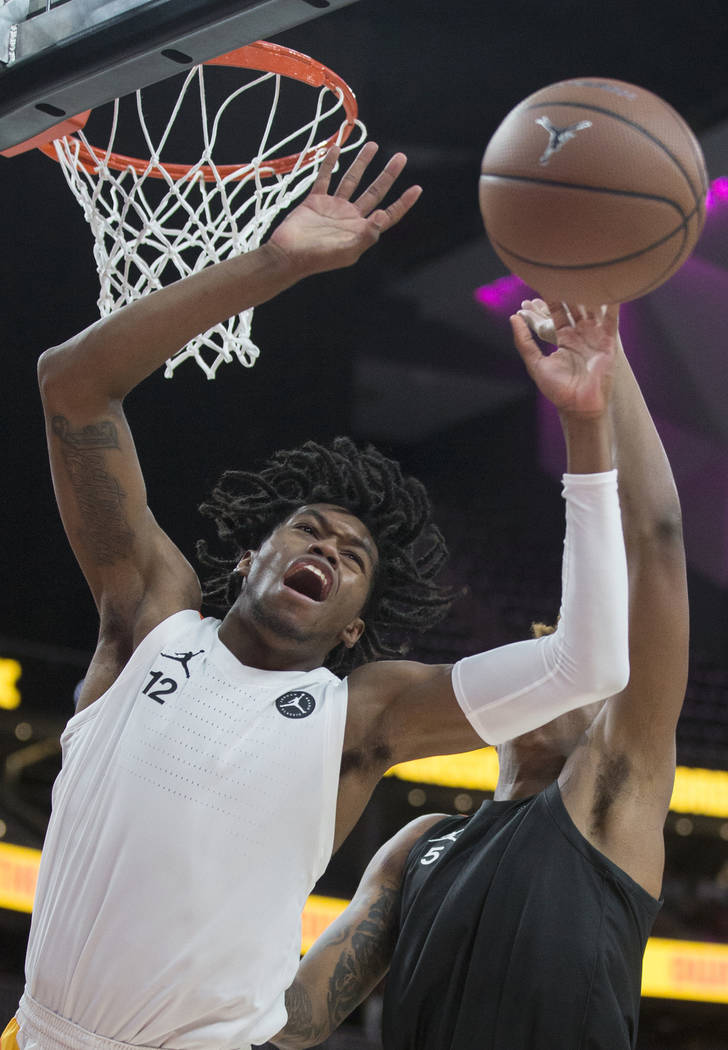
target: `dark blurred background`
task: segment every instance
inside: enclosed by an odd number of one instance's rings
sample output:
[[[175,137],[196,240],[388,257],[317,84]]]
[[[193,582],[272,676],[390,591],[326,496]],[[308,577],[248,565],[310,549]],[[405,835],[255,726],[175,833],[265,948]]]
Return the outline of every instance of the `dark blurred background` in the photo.
[[[506,274],[484,238],[476,197],[480,156],[497,123],[521,98],[547,83],[582,74],[632,80],[662,96],[688,120],[703,145],[715,189],[704,235],[692,260],[662,289],[624,309],[624,342],[672,459],[684,506],[693,620],[690,684],[678,736],[678,760],[686,766],[728,770],[728,350],[724,315],[728,298],[728,12],[723,0],[691,5],[618,0],[600,6],[565,0],[549,7],[527,0],[497,6],[478,0],[362,0],[274,38],[328,64],[355,88],[363,121],[385,156],[402,149],[409,155],[408,179],[425,187],[417,208],[353,269],[308,280],[256,311],[252,332],[263,353],[252,372],[231,363],[210,383],[190,362],[170,381],[156,374],[129,398],[127,408],[145,472],[151,505],[160,522],[192,559],[196,538],[207,533],[196,507],[223,468],[254,465],[276,448],[344,433],[376,443],[428,484],[452,550],[451,580],[470,589],[447,623],[414,651],[424,660],[447,660],[527,635],[532,619],[552,619],[558,610],[563,520],[558,478],[562,465],[552,426],[510,344],[506,313],[518,305],[519,291],[505,283],[489,308],[475,301],[474,290]],[[36,152],[0,161],[3,208],[2,295],[4,420],[0,656],[21,661],[21,707],[0,712],[0,761],[4,762],[0,810],[2,839],[20,845],[40,847],[59,759],[57,741],[95,642],[96,613],[58,522],[47,466],[35,376],[37,355],[94,320],[98,290],[89,230],[55,163]],[[728,806],[717,816],[670,813],[665,904],[654,932],[658,936],[728,943]],[[346,897],[375,847],[418,811],[476,808],[484,794],[390,779],[383,782],[365,816],[319,888]],[[645,998],[639,1048],[715,1050],[728,1047],[728,1006]],[[27,915],[0,908],[0,1005],[10,1016],[20,987]],[[375,1047],[377,996],[329,1046]]]

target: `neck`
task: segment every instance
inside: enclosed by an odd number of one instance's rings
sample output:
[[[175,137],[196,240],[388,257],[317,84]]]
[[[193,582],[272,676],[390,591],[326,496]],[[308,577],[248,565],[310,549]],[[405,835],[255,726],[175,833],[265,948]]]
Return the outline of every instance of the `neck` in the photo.
[[[502,801],[529,797],[538,793],[559,777],[564,764],[565,756],[551,752],[540,752],[527,748],[519,748],[516,741],[511,741],[498,749],[499,775],[494,795],[495,800]]]
[[[234,605],[224,618],[219,631],[219,638],[223,643],[245,666],[272,671],[309,671],[324,665],[327,653],[312,652],[310,644],[291,638],[282,637],[273,630],[259,627],[248,619],[243,619]]]

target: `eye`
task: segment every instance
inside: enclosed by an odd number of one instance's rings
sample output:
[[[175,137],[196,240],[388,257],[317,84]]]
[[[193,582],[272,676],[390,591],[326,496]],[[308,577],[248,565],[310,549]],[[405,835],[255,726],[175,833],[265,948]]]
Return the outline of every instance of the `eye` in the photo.
[[[364,570],[364,564],[363,560],[359,555],[354,552],[350,551],[342,551],[343,556],[353,561],[357,564],[360,569]]]
[[[316,531],[313,526],[305,522],[297,522],[293,527],[300,530],[308,533],[313,536],[317,535]]]

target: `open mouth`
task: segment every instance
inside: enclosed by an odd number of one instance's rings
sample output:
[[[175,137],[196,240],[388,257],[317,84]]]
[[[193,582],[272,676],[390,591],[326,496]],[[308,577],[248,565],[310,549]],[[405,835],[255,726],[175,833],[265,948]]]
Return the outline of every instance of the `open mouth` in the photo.
[[[284,585],[312,600],[318,602],[323,602],[330,592],[333,580],[323,569],[309,562],[298,562],[284,578]]]

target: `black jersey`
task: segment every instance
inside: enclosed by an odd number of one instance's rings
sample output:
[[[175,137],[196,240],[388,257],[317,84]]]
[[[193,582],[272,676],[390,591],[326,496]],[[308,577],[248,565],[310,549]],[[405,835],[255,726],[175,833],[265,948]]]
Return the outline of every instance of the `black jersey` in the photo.
[[[402,889],[400,929],[385,990],[383,1025],[384,1050],[632,1050],[636,1042],[643,951],[660,903],[584,839],[567,814],[556,781],[540,794],[524,800],[485,803],[471,818],[450,817],[434,825],[415,845],[408,857]]]

